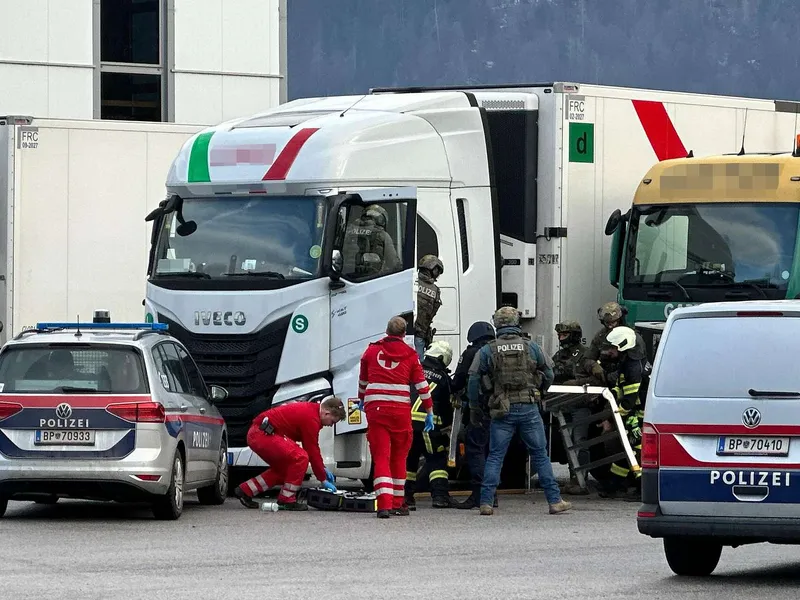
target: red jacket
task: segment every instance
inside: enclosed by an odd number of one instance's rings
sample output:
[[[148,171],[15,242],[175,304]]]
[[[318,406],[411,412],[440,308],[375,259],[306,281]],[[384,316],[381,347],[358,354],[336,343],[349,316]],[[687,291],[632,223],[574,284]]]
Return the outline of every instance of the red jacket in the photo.
[[[416,352],[400,337],[388,336],[378,341],[370,344],[361,359],[358,396],[366,406],[407,406],[410,412],[411,407],[410,386],[414,385],[425,410],[432,408],[431,394]]]
[[[308,455],[314,476],[320,481],[325,481],[326,477],[325,467],[319,447],[319,433],[322,428],[320,417],[320,404],[311,402],[291,402],[268,409],[257,416],[252,423],[252,427],[259,427],[265,416],[269,418],[269,423],[274,427],[276,435],[283,435],[296,442],[301,442],[304,449]]]

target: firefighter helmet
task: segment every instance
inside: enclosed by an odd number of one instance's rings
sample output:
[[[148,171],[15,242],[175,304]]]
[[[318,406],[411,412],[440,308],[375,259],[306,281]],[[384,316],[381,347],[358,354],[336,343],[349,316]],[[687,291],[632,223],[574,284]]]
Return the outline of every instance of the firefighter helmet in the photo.
[[[451,345],[447,341],[441,340],[435,340],[425,352],[424,357],[439,357],[447,368],[451,363],[453,354]]]
[[[606,337],[607,342],[621,352],[627,351],[635,347],[636,343],[636,334],[634,330],[625,326],[616,326]]]

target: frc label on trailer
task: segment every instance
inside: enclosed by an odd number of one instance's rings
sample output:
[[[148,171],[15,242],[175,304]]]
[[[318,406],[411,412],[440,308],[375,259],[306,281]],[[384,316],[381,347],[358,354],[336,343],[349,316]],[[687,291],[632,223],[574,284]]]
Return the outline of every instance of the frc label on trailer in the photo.
[[[712,485],[743,486],[759,486],[782,487],[790,487],[791,483],[791,473],[787,472],[769,471],[726,471],[712,470],[710,473],[710,482]]]
[[[39,127],[20,127],[18,131],[17,144],[17,149],[35,149],[38,147],[39,139]]]
[[[565,113],[568,121],[575,121],[582,122],[586,120],[586,105],[585,96],[573,96],[566,96],[565,101]]]

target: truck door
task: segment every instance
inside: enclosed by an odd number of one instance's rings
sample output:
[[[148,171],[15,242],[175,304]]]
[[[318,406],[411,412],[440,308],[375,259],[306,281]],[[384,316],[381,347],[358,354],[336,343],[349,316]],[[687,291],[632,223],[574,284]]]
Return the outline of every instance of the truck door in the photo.
[[[379,190],[359,191],[355,199],[344,200],[334,218],[338,219],[333,252],[340,267],[340,279],[331,286],[330,364],[334,379],[334,392],[346,402],[349,417],[335,426],[336,435],[366,430],[366,416],[356,409],[360,358],[369,343],[383,337],[388,320],[393,316],[402,315],[410,322],[408,332],[413,335],[413,317],[415,264],[416,188],[393,188]],[[413,337],[407,337],[407,341],[413,346]]]

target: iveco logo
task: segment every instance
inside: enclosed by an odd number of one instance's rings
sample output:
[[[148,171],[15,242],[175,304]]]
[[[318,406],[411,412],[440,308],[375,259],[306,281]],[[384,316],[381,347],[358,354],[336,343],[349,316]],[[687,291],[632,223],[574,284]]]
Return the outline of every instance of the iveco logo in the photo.
[[[761,420],[761,413],[755,408],[751,407],[746,409],[743,413],[742,418],[742,422],[745,427],[752,429],[756,428],[760,424]]]
[[[72,413],[72,409],[70,405],[66,403],[60,403],[56,408],[56,414],[57,418],[62,419],[68,419]]]
[[[210,326],[208,325],[219,326],[244,326],[246,322],[246,318],[244,313],[240,311],[195,311],[194,316],[194,322],[197,326],[201,325]]]

